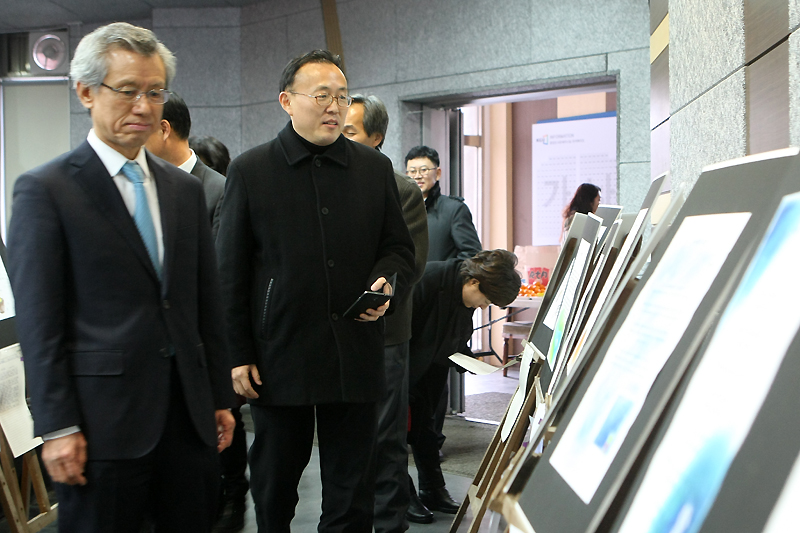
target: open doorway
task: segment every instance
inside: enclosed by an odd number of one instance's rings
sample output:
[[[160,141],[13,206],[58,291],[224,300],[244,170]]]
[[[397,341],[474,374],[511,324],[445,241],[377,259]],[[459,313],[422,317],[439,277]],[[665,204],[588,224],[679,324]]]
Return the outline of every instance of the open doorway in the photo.
[[[603,203],[616,203],[618,178],[617,117],[617,85],[615,79],[602,79],[577,86],[493,96],[464,95],[447,99],[415,102],[422,104],[422,142],[437,149],[442,160],[442,178],[440,183],[443,193],[462,197],[470,210],[484,249],[503,248],[514,251],[515,246],[558,245],[562,212],[580,182],[592,182],[601,187]],[[452,373],[450,383],[450,411],[469,414],[466,396],[485,395],[496,407],[496,413],[482,408],[474,418],[485,420],[500,419],[517,383],[518,374],[512,369],[506,379],[500,372],[487,376],[468,376]],[[473,353],[484,353],[486,362],[499,365],[503,348],[502,323],[491,323],[506,316],[506,311],[495,307],[476,315],[472,347]],[[514,320],[533,322],[535,310],[520,311]],[[511,340],[510,354],[520,353],[519,342]]]

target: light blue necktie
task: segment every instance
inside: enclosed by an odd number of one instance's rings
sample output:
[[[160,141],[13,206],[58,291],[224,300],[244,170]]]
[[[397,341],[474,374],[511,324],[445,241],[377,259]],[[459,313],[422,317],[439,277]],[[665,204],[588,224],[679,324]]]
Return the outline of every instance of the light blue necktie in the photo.
[[[134,161],[129,161],[122,167],[121,171],[134,186],[136,203],[133,218],[137,228],[145,245],[159,279],[161,279],[161,269],[158,257],[158,251],[156,234],[144,186],[144,175],[138,163]]]

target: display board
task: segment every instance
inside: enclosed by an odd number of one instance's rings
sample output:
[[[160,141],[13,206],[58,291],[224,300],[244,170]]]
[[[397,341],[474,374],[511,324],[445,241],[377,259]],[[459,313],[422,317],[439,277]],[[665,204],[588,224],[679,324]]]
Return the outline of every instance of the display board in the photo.
[[[711,325],[711,317],[724,306],[732,290],[731,281],[741,274],[743,259],[753,253],[753,244],[763,235],[782,195],[800,189],[800,167],[796,150],[764,158],[754,158],[706,169],[664,238],[663,253],[652,261],[640,283],[636,284],[622,309],[609,323],[607,338],[599,345],[583,378],[567,404],[555,435],[521,492],[518,502],[536,532],[561,531],[593,531],[604,518],[613,501],[621,496],[620,489],[698,347]],[[628,350],[643,349],[642,356],[656,349],[660,341],[666,343],[660,349],[670,351],[647,371],[652,386],[629,397],[607,393],[618,389],[607,387],[604,394],[590,396],[601,405],[585,406],[583,410],[596,408],[596,426],[588,423],[570,431],[570,423],[592,418],[578,411],[595,380],[619,379],[626,357],[617,355],[613,371],[601,370],[610,350],[620,355],[618,335],[623,327],[643,343]],[[679,278],[695,276],[690,263],[672,276],[659,273],[659,263],[665,259],[669,266],[681,265],[681,253],[697,254],[705,250],[715,257],[718,264],[703,274],[703,283],[692,289],[703,293],[682,310],[681,301],[686,299],[685,293],[673,299],[663,292],[679,286]],[[568,459],[581,452],[581,445],[615,452],[604,462],[602,471],[582,477],[568,472]],[[641,331],[648,315],[658,321],[673,320],[665,326],[662,340],[647,339]],[[631,323],[627,320],[636,305],[638,322]],[[668,286],[647,288],[651,278]],[[705,246],[715,240],[717,252],[713,254]],[[682,313],[689,316],[683,323],[674,322]],[[639,298],[646,289],[651,296],[640,302]],[[707,237],[693,238],[697,232],[705,233]],[[559,447],[566,434],[565,449]],[[708,218],[701,215],[727,215]]]
[[[785,405],[798,395],[793,391],[772,392],[786,357],[797,360],[798,352],[791,349],[800,328],[800,286],[795,281],[797,264],[800,259],[800,192],[784,197],[766,233],[707,342],[695,358],[696,363],[684,380],[685,385],[671,404],[649,456],[637,473],[637,481],[616,530],[630,533],[636,531],[666,532],[678,530],[694,533],[701,530],[723,484],[740,493],[748,493],[747,499],[740,498],[740,505],[745,504],[753,492],[762,490],[760,485],[737,485],[735,480],[727,479],[729,468],[737,456],[745,463],[749,462],[748,455],[740,455],[744,441],[755,430],[754,423],[758,417],[775,420],[784,417],[784,424],[794,424],[797,403],[788,403],[789,409],[766,405],[767,396],[780,397]],[[795,454],[796,443],[772,445]],[[777,432],[770,434],[773,440],[785,440],[782,429],[776,426]],[[766,487],[781,486],[784,476],[779,474],[778,481],[767,481]],[[745,531],[741,523],[728,530]],[[767,451],[750,449],[751,454],[761,455]],[[796,530],[799,524],[795,523],[784,531]],[[721,500],[721,508],[729,507]]]
[[[562,341],[566,340],[570,330],[586,275],[591,264],[602,220],[592,214],[588,214],[574,254],[570,260],[567,272],[558,287],[553,301],[547,310],[539,327],[532,331],[531,341],[545,356],[546,364],[542,365],[541,380],[543,389],[547,390],[562,358]]]

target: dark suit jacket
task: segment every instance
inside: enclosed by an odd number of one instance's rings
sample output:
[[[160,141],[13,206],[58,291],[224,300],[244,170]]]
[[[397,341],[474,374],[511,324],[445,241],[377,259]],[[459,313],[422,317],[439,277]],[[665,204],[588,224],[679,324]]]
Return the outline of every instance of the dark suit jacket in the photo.
[[[395,172],[395,179],[400,196],[401,205],[404,219],[414,243],[415,251],[415,263],[414,276],[410,282],[415,285],[422,276],[425,269],[428,253],[428,235],[427,218],[424,201],[419,187],[414,180],[406,176]],[[393,314],[386,317],[385,346],[391,346],[408,341],[411,336],[411,295],[407,293],[403,299],[393,299],[390,306],[395,308]]]
[[[225,184],[225,177],[203,163],[198,157],[196,163],[192,169],[191,174],[199,178],[202,184],[204,194],[206,202],[209,223],[213,225],[214,216],[217,209],[222,200]]]
[[[233,396],[221,325],[219,288],[205,202],[199,181],[148,153],[148,164],[157,185],[164,242],[163,280],[160,284],[141,238],[113,180],[87,141],[75,149],[19,177],[14,188],[13,216],[8,233],[8,267],[16,300],[17,330],[24,356],[36,433],[42,435],[78,424],[87,438],[89,458],[93,461],[138,458],[153,449],[161,436],[169,404],[171,367],[175,363],[182,384],[187,407],[197,432],[207,445],[216,446],[215,410],[233,406]]]
[[[475,309],[466,307],[463,302],[462,289],[464,281],[459,272],[463,259],[451,259],[447,261],[428,263],[423,277],[415,287],[413,296],[412,333],[409,350],[410,356],[410,380],[411,386],[422,376],[431,364],[450,366],[449,356],[457,352],[472,354],[467,345],[473,331],[472,318]]]
[[[377,150],[349,141],[341,135],[322,155],[313,155],[289,123],[274,140],[241,154],[229,166],[217,240],[217,248],[225,307],[229,349],[233,365],[257,364],[264,385],[255,389],[261,397],[254,402],[271,405],[309,405],[321,403],[377,401],[384,393],[383,321],[365,322],[342,318],[346,310],[377,278],[397,273],[396,295],[400,298],[409,290],[414,268],[414,246],[402,215],[391,161]]]
[[[461,198],[446,196],[442,196],[438,182],[429,192],[426,202],[429,236],[429,246],[428,261],[443,261],[453,258],[466,259],[472,257],[482,249],[469,209]]]

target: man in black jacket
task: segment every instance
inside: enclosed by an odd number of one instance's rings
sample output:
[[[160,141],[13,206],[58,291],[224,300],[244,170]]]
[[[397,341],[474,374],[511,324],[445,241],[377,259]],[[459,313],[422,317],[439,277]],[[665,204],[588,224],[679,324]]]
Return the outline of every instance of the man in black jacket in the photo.
[[[425,200],[428,219],[429,243],[428,261],[442,261],[453,258],[465,259],[473,256],[483,248],[474,225],[470,211],[461,197],[442,196],[439,184],[441,176],[440,159],[437,151],[427,146],[418,146],[411,149],[405,157],[406,174],[417,182]]]
[[[474,225],[470,211],[462,198],[442,195],[439,184],[441,173],[439,154],[435,149],[423,145],[412,148],[405,157],[406,174],[416,181],[425,199],[428,220],[429,236],[429,246],[428,261],[443,261],[454,258],[465,259],[472,257],[483,248]],[[443,429],[449,394],[449,388],[446,384],[442,391],[440,400],[435,410],[436,443],[440,451],[445,440]],[[444,456],[439,451],[440,459]]]
[[[385,392],[383,351],[384,325],[380,319],[390,309],[391,302],[350,319],[343,315],[364,290],[389,292],[400,300],[409,289],[414,269],[414,246],[402,214],[391,161],[376,150],[347,140],[341,134],[350,100],[338,57],[326,51],[314,51],[291,61],[284,70],[280,86],[280,104],[292,119],[276,139],[243,153],[229,165],[217,244],[234,389],[250,399],[256,437],[250,451],[251,487],[260,532],[289,532],[297,501],[297,484],[310,458],[316,422],[320,451],[323,503],[319,531],[372,532],[374,498],[376,405]],[[385,281],[397,273],[397,285],[390,288]]]
[[[472,332],[472,316],[476,308],[486,309],[490,304],[505,306],[514,300],[520,288],[520,276],[515,270],[517,260],[513,253],[503,250],[481,251],[467,260],[451,259],[445,262],[430,262],[413,295],[411,354],[411,428],[409,438],[418,472],[420,500],[430,509],[452,514],[458,512],[459,504],[452,499],[446,488],[439,462],[432,415],[445,385],[450,364],[449,356],[457,352],[463,352]]]

